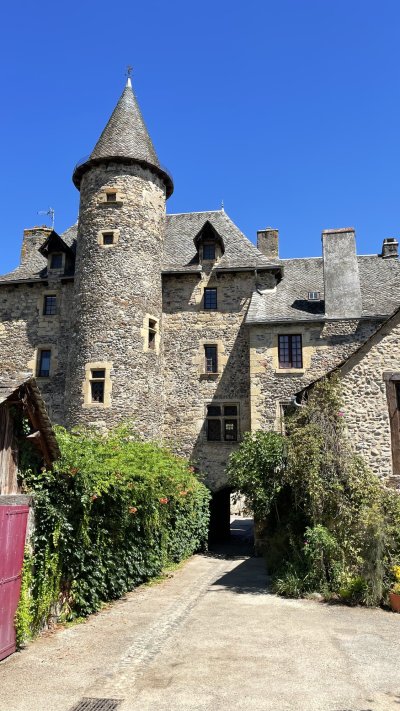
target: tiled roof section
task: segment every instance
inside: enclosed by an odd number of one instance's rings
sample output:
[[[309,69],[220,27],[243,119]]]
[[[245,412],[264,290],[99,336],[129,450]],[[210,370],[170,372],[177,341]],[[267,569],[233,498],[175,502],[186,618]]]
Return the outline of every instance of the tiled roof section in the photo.
[[[0,276],[0,284],[9,282],[22,281],[41,281],[45,279],[47,275],[47,260],[41,255],[39,255],[41,259],[40,262],[44,265],[40,269],[37,264],[33,264],[29,262],[22,264],[11,272]]]
[[[166,215],[166,229],[164,251],[164,272],[199,271],[198,255],[193,240],[205,223],[209,221],[223,239],[225,251],[217,266],[218,269],[239,268],[253,268],[271,266],[274,262],[266,258],[245,236],[226,214],[224,210],[217,211],[185,213]]]
[[[76,253],[76,245],[77,233],[78,223],[76,223],[65,231],[61,235],[64,242],[71,248],[74,253]]]
[[[247,316],[247,323],[309,321],[324,317],[324,305],[323,258],[317,258],[279,260],[285,269],[282,281],[277,285],[276,290],[261,294],[254,292]],[[362,316],[387,316],[400,304],[400,261],[394,258],[384,259],[377,255],[357,256],[359,271],[362,301]],[[308,301],[308,291],[321,291],[321,301]]]
[[[91,154],[90,159],[117,157],[130,158],[145,161],[159,168],[159,162],[153,145],[134,94],[129,82],[128,82],[108,122]]]

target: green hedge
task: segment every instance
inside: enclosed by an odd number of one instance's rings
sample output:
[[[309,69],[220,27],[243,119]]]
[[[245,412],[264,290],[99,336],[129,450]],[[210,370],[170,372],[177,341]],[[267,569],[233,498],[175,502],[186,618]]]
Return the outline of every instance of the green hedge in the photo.
[[[26,468],[23,477],[24,489],[34,495],[35,531],[25,559],[21,600],[17,616],[17,633],[20,642],[35,635],[52,616],[66,620],[87,615],[99,609],[104,602],[117,598],[144,581],[158,575],[169,564],[181,561],[206,545],[209,520],[209,491],[196,477],[188,462],[155,444],[138,441],[129,426],[122,426],[103,436],[91,430],[72,434],[61,428],[57,428],[57,436],[62,455],[52,471]]]

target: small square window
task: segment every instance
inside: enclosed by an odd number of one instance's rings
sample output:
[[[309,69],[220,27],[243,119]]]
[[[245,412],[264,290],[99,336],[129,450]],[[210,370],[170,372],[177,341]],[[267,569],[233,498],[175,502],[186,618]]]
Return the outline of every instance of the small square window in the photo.
[[[212,405],[208,405],[207,408],[207,415],[210,416],[220,416],[221,414],[221,408],[220,406]]]
[[[217,288],[204,288],[204,309],[213,310],[217,309]]]
[[[205,353],[205,373],[218,373],[218,364],[217,345],[204,345]]]
[[[96,370],[93,369],[91,372],[92,375],[92,379],[105,379],[105,371],[104,369],[100,369]]]
[[[62,268],[63,260],[63,255],[60,253],[55,253],[51,255],[50,262],[50,268],[53,269],[60,269]]]
[[[55,315],[57,312],[57,300],[55,295],[45,295],[44,300],[43,314],[46,315]]]
[[[114,244],[114,233],[112,232],[104,232],[103,235],[103,245],[110,245]]]
[[[51,350],[44,350],[39,351],[38,369],[37,373],[39,377],[49,377],[50,373],[51,357]]]
[[[308,294],[308,300],[319,300],[321,299],[321,295],[319,291],[309,291]]]
[[[106,192],[106,202],[110,203],[111,202],[116,202],[116,198],[117,198],[116,192],[112,191],[114,192],[109,191],[111,192]]]
[[[215,243],[204,243],[203,246],[203,259],[206,260],[215,260]]]

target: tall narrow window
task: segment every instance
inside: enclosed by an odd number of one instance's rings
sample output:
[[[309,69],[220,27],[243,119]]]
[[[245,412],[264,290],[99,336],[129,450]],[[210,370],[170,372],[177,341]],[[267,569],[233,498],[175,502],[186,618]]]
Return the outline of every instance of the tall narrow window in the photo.
[[[149,350],[155,350],[156,348],[156,343],[157,325],[157,321],[152,319],[149,319],[148,332],[148,346]]]
[[[218,373],[218,364],[217,345],[204,345],[205,353],[205,373]]]
[[[286,369],[292,368],[293,369],[299,368],[300,370],[303,366],[302,357],[302,335],[278,335],[278,346],[279,368]]]
[[[91,402],[96,403],[104,403],[105,379],[105,369],[92,369],[91,372],[90,386],[91,392]]]
[[[213,310],[217,309],[217,288],[204,288],[204,309]]]
[[[206,419],[207,437],[207,441],[218,441],[233,442],[238,440],[238,404],[222,403],[220,404],[211,404],[207,406],[207,415]]]
[[[213,242],[205,242],[203,245],[203,260],[215,260],[215,243]]]
[[[50,268],[53,269],[61,269],[62,267],[63,261],[63,257],[62,253],[55,253],[51,255],[50,260]]]
[[[39,351],[38,368],[37,373],[38,377],[49,377],[50,373],[51,359],[51,350],[46,350],[44,349]]]
[[[55,315],[57,311],[57,300],[55,295],[45,295],[44,300],[43,314],[46,315]]]

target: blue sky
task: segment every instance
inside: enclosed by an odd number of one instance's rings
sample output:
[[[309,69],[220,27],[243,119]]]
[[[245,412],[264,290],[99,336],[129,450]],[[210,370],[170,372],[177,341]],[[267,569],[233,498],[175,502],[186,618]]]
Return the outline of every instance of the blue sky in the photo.
[[[1,129],[2,183],[1,274],[17,265],[23,229],[42,222],[36,211],[53,206],[56,212],[56,228],[60,233],[77,219],[79,196],[71,181],[74,164],[91,151],[124,86],[126,64],[134,65],[133,85],[160,159],[174,175],[175,192],[168,204],[168,212],[218,209],[223,199],[226,210],[248,237],[255,240],[256,230],[270,225],[280,230],[281,257],[319,255],[322,229],[355,226],[359,253],[378,253],[383,238],[399,235],[400,149],[399,43],[400,3],[396,0],[269,0],[184,2],[180,0],[112,3],[92,0],[30,3],[26,1],[3,9],[0,55],[3,67]]]

